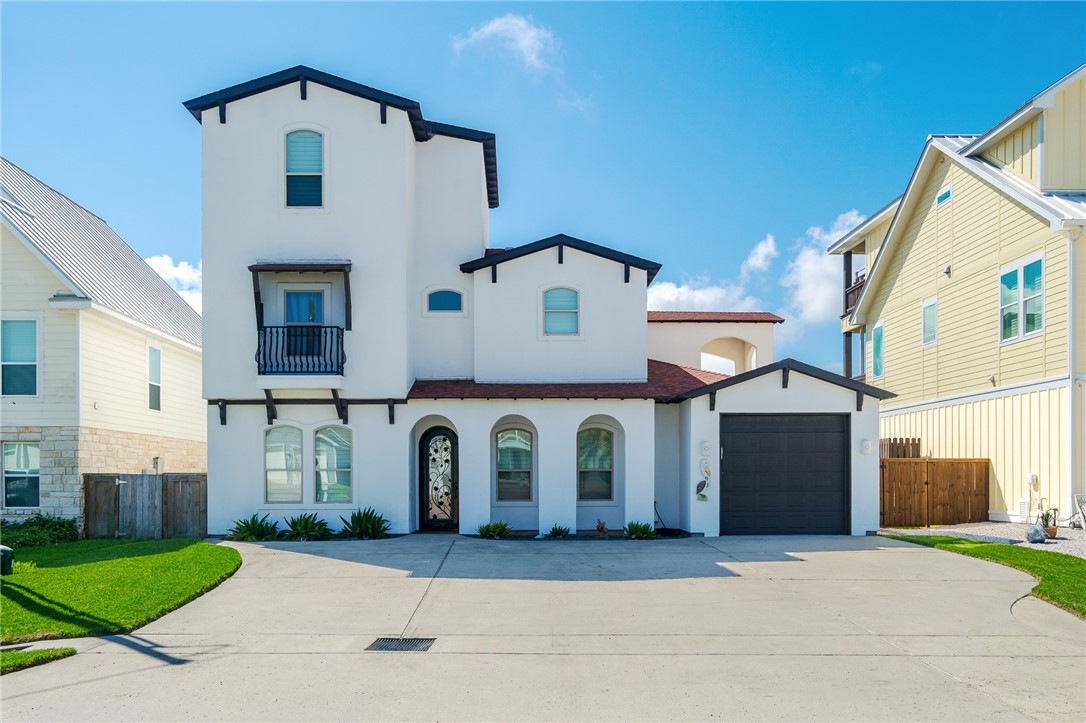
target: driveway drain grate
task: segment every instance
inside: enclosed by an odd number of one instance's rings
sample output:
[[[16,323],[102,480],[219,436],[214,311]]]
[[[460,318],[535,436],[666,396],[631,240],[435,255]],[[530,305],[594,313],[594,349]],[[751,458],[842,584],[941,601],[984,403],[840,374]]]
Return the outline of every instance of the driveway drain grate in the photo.
[[[435,638],[395,638],[383,637],[375,640],[371,645],[366,648],[367,651],[398,652],[423,652],[428,651],[431,646],[435,641]]]

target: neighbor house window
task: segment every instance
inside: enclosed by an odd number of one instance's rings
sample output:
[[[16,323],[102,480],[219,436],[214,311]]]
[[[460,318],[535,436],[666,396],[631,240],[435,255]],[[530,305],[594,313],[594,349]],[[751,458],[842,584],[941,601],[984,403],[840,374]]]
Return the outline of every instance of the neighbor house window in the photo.
[[[922,345],[926,346],[935,343],[937,339],[937,298],[933,298],[924,302],[922,306]]]
[[[160,349],[153,347],[148,347],[148,407],[152,410],[161,410],[161,353]]]
[[[1044,299],[1043,276],[1043,258],[1021,261],[1014,266],[1001,270],[1000,277],[1000,340],[1003,342],[1016,340],[1043,331],[1043,311]]]
[[[299,130],[286,134],[286,206],[291,207],[321,207],[323,203],[323,138],[320,133],[309,130]]]
[[[614,437],[611,431],[601,428],[589,428],[578,431],[577,438],[578,470],[578,500],[585,501],[613,500],[614,454]]]
[[[567,288],[556,288],[545,291],[544,296],[544,335],[575,335],[579,333],[578,312],[579,295],[576,290]]]
[[[38,392],[38,324],[37,320],[5,319],[0,324],[0,389],[3,396],[36,396]]]
[[[329,426],[317,430],[315,436],[315,463],[316,503],[350,503],[352,499],[351,476],[351,430],[340,426]]]
[[[5,508],[39,507],[40,479],[39,443],[17,442],[3,444],[3,472],[4,504]]]
[[[302,499],[301,483],[302,471],[302,432],[294,427],[276,426],[265,431],[265,469],[266,487],[265,498],[267,503],[300,503]]]
[[[450,290],[440,290],[429,293],[427,297],[427,310],[433,312],[459,312],[463,310],[463,303],[462,294],[456,291]]]
[[[879,322],[873,329],[871,337],[872,349],[872,376],[880,379],[883,375],[883,338],[884,334],[883,323]]]
[[[496,495],[497,501],[532,501],[532,433],[524,429],[507,429],[498,432],[496,438],[497,457]]]

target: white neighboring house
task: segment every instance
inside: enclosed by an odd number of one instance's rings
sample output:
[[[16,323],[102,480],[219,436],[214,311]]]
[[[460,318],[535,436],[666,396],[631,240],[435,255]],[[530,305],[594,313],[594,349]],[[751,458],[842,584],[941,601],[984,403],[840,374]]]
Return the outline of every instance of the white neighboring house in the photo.
[[[2,447],[3,518],[15,519],[36,513],[78,518],[82,524],[83,488],[81,475],[86,473],[197,472],[206,470],[206,414],[200,393],[201,317],[101,219],[5,159],[0,159],[0,216],[3,225],[0,258],[0,344],[2,355],[2,395],[0,399],[0,443]]]
[[[204,395],[208,401],[209,531],[222,534],[239,518],[268,513],[274,520],[313,511],[334,525],[355,508],[372,506],[389,519],[394,533],[433,529],[473,533],[479,524],[503,519],[519,530],[592,529],[599,518],[614,530],[633,520],[710,535],[750,532],[863,534],[878,528],[877,402],[888,393],[791,360],[772,362],[773,325],[783,320],[768,314],[646,313],[647,287],[661,267],[654,262],[561,234],[506,250],[488,248],[488,209],[498,205],[495,135],[427,120],[417,102],[300,66],[190,100],[184,105],[202,125],[203,191]],[[718,362],[736,373],[731,377],[703,369]]]

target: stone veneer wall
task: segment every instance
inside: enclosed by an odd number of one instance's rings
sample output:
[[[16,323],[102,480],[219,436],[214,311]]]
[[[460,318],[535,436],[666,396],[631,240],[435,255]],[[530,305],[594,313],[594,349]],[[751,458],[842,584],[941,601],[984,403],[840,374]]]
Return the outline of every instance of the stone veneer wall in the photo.
[[[159,472],[207,472],[206,442],[85,427],[0,426],[0,442],[20,441],[38,442],[40,446],[40,508],[2,509],[2,518],[16,519],[40,513],[77,519],[82,527],[83,503],[82,474],[91,473],[139,474],[152,469],[154,457],[160,457]]]

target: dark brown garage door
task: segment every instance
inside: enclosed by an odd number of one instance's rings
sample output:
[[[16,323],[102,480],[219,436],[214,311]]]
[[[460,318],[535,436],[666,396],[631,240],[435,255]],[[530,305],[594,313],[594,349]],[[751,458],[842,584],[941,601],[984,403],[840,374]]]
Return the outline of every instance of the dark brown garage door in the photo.
[[[849,530],[849,419],[847,415],[753,415],[721,414],[721,534],[847,534]]]

